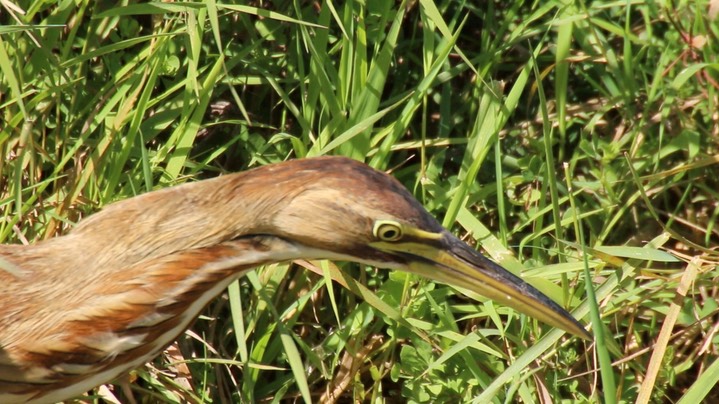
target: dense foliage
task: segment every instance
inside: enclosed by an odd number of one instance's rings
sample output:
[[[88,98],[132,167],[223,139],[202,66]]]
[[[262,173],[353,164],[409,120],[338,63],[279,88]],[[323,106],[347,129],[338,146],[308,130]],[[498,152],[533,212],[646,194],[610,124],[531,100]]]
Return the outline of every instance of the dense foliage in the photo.
[[[139,401],[271,402],[286,401],[450,402],[629,401],[637,400],[701,402],[718,381],[716,259],[719,176],[719,87],[717,1],[666,2],[544,2],[384,1],[260,1],[243,4],[160,2],[155,3],[21,0],[0,3],[0,210],[0,240],[7,243],[31,242],[64,233],[83,217],[109,203],[151,190],[287,159],[326,154],[344,154],[394,173],[443,224],[565,305],[598,332],[594,344],[570,338],[506,308],[417,277],[367,267],[321,262],[283,264],[258,269],[210,306],[187,335],[150,366],[137,370],[129,385]],[[103,393],[123,397],[122,389],[110,386]],[[595,291],[597,304],[587,294],[587,283]],[[589,318],[592,308],[601,314],[601,321]]]

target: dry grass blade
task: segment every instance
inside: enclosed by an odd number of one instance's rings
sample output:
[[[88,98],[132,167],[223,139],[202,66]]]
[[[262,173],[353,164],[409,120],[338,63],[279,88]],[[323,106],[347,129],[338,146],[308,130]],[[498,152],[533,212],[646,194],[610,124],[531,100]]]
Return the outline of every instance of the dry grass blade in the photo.
[[[639,390],[639,394],[636,400],[636,404],[645,404],[650,401],[655,384],[657,376],[664,361],[664,356],[683,304],[692,285],[695,281],[697,275],[700,271],[700,267],[702,263],[701,257],[694,257],[687,265],[676,291],[676,296],[670,305],[669,310],[664,320],[652,352],[651,358],[647,367],[647,372]]]

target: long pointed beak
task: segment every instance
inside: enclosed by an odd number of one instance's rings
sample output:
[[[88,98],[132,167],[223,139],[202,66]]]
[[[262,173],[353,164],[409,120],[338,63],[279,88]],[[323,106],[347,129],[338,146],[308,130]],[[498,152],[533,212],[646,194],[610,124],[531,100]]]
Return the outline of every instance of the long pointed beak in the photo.
[[[376,248],[402,255],[407,259],[408,271],[445,283],[468,289],[548,324],[566,331],[574,335],[592,341],[592,335],[564,309],[525,281],[488,259],[447,231],[440,234],[431,234],[431,238],[422,238],[428,243],[418,242],[420,237],[412,237],[413,241],[391,243],[383,242],[374,243]]]

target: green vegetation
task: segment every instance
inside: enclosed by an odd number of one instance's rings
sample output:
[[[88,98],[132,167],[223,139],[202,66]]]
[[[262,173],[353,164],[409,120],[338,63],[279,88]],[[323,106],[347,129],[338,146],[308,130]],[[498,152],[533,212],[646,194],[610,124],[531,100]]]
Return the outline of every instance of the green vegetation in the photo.
[[[140,402],[273,402],[308,401],[403,402],[621,402],[716,401],[719,376],[716,269],[719,207],[719,45],[718,2],[542,2],[384,1],[278,1],[231,5],[216,3],[49,2],[22,0],[0,3],[0,205],[0,240],[6,243],[32,242],[69,231],[79,219],[114,201],[159,188],[288,159],[326,154],[343,154],[393,172],[444,225],[544,291],[592,326],[597,343],[580,341],[484,299],[402,273],[327,262],[300,262],[257,269],[210,305],[190,331],[156,362],[136,371],[129,387]],[[121,388],[109,389],[124,401]]]

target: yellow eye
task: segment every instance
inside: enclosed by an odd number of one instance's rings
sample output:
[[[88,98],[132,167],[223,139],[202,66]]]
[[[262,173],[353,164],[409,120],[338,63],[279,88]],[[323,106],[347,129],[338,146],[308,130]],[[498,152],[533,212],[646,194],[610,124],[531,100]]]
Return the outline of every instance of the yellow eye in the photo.
[[[373,232],[375,237],[383,241],[397,241],[403,236],[401,224],[391,221],[377,221],[374,226]]]

